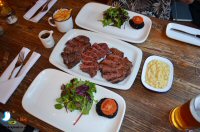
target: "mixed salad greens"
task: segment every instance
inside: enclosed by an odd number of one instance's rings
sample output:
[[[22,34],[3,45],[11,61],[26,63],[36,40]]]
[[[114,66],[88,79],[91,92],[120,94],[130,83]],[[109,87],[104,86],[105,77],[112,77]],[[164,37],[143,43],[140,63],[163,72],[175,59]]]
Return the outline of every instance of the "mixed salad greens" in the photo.
[[[86,115],[90,113],[89,112],[91,108],[94,101],[97,102],[94,98],[94,93],[96,93],[96,87],[95,83],[93,83],[89,81],[84,81],[76,79],[78,78],[73,78],[68,84],[64,85],[61,86],[61,91],[62,89],[61,96],[62,97],[57,98],[56,101],[55,108],[57,109],[61,109],[64,107],[71,112],[75,110],[79,110],[81,113],[77,120],[74,124],[75,125],[82,115]]]
[[[125,21],[128,21],[129,17],[128,12],[124,9],[120,7],[111,7],[109,8],[105,11],[103,13],[103,20],[101,20],[101,21],[104,27],[105,26],[114,26],[120,28],[121,28],[121,27]]]

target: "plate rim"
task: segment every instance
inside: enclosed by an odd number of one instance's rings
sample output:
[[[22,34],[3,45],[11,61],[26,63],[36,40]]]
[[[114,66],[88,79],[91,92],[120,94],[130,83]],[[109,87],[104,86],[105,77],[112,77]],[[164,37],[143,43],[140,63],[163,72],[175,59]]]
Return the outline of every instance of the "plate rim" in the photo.
[[[67,75],[68,76],[75,77],[81,79],[82,79],[81,77],[77,77],[73,75],[67,73],[56,69],[51,68],[47,68],[47,69],[42,70],[34,79],[29,86],[26,91],[24,95],[23,96],[21,103],[22,103],[22,106],[25,111],[33,116],[38,119],[48,124],[53,126],[54,127],[59,129],[61,130],[63,130],[54,125],[50,123],[43,119],[33,112],[29,111],[29,109],[27,105],[26,104],[26,99],[29,93],[34,87],[35,86],[33,86],[40,76],[42,76],[43,73],[51,71],[59,72]],[[122,96],[115,92],[105,88],[106,87],[100,86],[99,85],[97,86],[101,89],[103,89],[110,92],[111,93],[115,94],[118,98],[120,98],[121,101],[124,101],[120,103],[122,104],[124,108],[122,108],[122,114],[120,120],[118,124],[119,124],[117,128],[117,131],[119,131],[122,125],[123,120],[125,115],[126,109],[126,102],[124,98]],[[83,80],[85,80],[84,78]],[[95,105],[94,103],[93,105]]]
[[[150,25],[147,31],[148,32],[146,36],[145,34],[145,37],[139,41],[136,41],[134,40],[121,38],[117,36],[104,32],[97,30],[94,29],[89,27],[85,27],[81,24],[80,23],[78,20],[80,19],[80,14],[84,9],[86,6],[89,6],[93,4],[102,5],[106,6],[111,7],[111,6],[100,3],[94,2],[88,2],[90,3],[86,3],[81,9],[77,15],[75,19],[75,23],[80,27],[88,30],[100,33],[105,34],[111,37],[125,41],[133,43],[141,44],[146,41],[147,37],[149,36],[152,24],[152,22],[150,18],[142,14],[137,13],[132,11],[126,10],[130,13],[134,13],[139,15],[143,17],[148,21]]]
[[[99,33],[95,32],[89,31],[78,29],[72,29],[66,33],[59,41],[54,48],[49,58],[50,63],[52,64],[63,71],[73,75],[78,76],[85,79],[86,80],[90,79],[98,85],[101,85],[106,86],[112,88],[123,90],[127,90],[131,88],[131,87],[135,81],[139,71],[141,65],[143,54],[142,50],[139,48],[128,43],[114,38],[110,38],[104,34]],[[136,59],[137,65],[134,66],[135,72],[137,74],[133,74],[134,76],[130,77],[133,79],[129,79],[128,83],[125,84],[127,85],[123,85],[123,89],[121,89],[121,85],[115,84],[113,84],[107,81],[105,82],[99,81],[90,77],[90,78],[80,75],[77,74],[70,70],[70,69],[63,67],[55,62],[53,55],[56,54],[56,50],[59,49],[59,45],[61,45],[61,40],[62,42],[64,38],[65,39],[66,36],[70,36],[68,35],[75,33],[73,32],[78,33],[82,32],[91,34],[95,36],[100,36],[105,38],[105,40],[118,41],[116,42],[122,43],[126,46],[132,48],[134,48],[137,53],[138,53],[138,57]],[[130,73],[129,77],[131,75]]]

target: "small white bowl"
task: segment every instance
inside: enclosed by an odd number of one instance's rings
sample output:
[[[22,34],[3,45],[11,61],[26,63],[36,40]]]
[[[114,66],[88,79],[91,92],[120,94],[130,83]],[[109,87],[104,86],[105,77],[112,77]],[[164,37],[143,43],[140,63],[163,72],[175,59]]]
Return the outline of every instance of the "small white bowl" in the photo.
[[[167,59],[162,57],[156,56],[151,56],[147,58],[145,62],[143,67],[141,80],[143,84],[147,89],[157,92],[166,92],[171,88],[173,80],[174,69],[173,65],[170,60]],[[162,62],[164,62],[169,65],[170,70],[169,79],[166,87],[161,89],[162,88],[157,88],[153,87],[146,83],[145,79],[146,75],[147,66],[150,61],[151,61],[153,60],[158,60]]]

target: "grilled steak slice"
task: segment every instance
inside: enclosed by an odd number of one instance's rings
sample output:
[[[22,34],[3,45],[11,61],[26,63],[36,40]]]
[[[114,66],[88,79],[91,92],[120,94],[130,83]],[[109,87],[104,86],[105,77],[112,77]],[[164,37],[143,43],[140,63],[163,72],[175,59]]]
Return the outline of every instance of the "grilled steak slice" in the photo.
[[[80,35],[74,38],[77,39],[82,42],[89,42],[90,40],[88,37],[83,35]]]
[[[87,51],[83,53],[83,54],[91,57],[96,60],[100,59],[99,58],[97,54],[93,51],[92,52],[92,48],[87,49],[89,50],[85,50]]]
[[[99,66],[97,62],[90,62],[92,63],[88,63],[86,64],[82,63],[80,66],[80,69],[84,72],[88,73],[91,77],[94,77],[97,73],[98,69],[99,71]]]
[[[91,56],[87,55],[89,54],[82,53],[81,55],[82,59],[82,61],[96,61],[96,59]]]
[[[104,43],[98,44],[96,43],[92,45],[90,49],[89,47],[83,54],[84,55],[90,56],[94,58],[96,60],[98,60],[104,57],[109,53],[109,49],[106,43]]]
[[[115,48],[111,48],[110,50],[112,53],[112,54],[122,57],[124,57],[124,53],[121,51]]]
[[[100,44],[94,43],[93,45],[84,52],[81,55],[82,59],[82,63],[80,67],[80,69],[84,72],[88,73],[91,77],[94,77],[97,73],[98,69],[99,71],[99,66],[100,66],[97,61],[102,58],[103,58],[110,52],[108,47],[106,43],[102,43]]]
[[[81,58],[81,56],[82,52],[83,52],[90,47],[91,47],[91,43],[89,42],[90,40],[88,37],[84,36],[80,35],[82,36],[78,36],[66,42],[66,48],[65,46],[63,53],[62,51],[61,55],[63,58],[64,63],[65,63],[70,70],[72,68],[80,62]]]
[[[100,63],[100,70],[102,74],[102,77],[108,81],[110,81],[112,83],[117,83],[125,79],[131,72],[132,64],[128,59],[127,57],[123,58],[123,52],[119,51],[118,50],[113,48],[111,51],[112,53],[106,56],[106,58],[102,61]]]
[[[124,79],[127,77],[123,75],[123,76],[120,77],[115,79],[111,80],[111,83],[117,83],[124,80]]]
[[[76,60],[81,58],[81,56],[79,52],[75,52],[72,54],[67,54],[64,52],[60,54],[63,56],[63,59],[66,64],[69,63],[74,62]]]
[[[112,80],[120,77],[124,75],[123,71],[121,70],[117,70],[116,72],[112,72],[103,74],[103,78],[104,78],[109,81],[113,81]]]
[[[118,66],[114,67],[112,67],[108,65],[100,65],[101,72],[103,73],[103,74],[111,72],[117,72],[115,71],[119,70],[123,68],[123,65],[119,64]]]
[[[119,62],[111,61],[113,60],[104,59],[101,63],[100,61],[100,65],[105,65],[109,66],[109,67],[113,68],[118,67],[116,66],[120,63]],[[103,66],[99,66],[101,67]]]
[[[77,40],[79,39],[73,38],[75,39],[69,40],[66,44],[66,49],[65,47],[64,52],[69,53],[77,52],[78,51],[82,51],[82,52],[87,49],[87,48],[91,46],[90,42],[88,41],[84,42]]]
[[[121,62],[123,59],[124,58],[113,54],[108,54],[110,55],[107,55],[106,59],[116,62]]]
[[[110,50],[107,44],[105,43],[99,43],[99,45],[105,52],[106,50],[106,54],[110,53]]]

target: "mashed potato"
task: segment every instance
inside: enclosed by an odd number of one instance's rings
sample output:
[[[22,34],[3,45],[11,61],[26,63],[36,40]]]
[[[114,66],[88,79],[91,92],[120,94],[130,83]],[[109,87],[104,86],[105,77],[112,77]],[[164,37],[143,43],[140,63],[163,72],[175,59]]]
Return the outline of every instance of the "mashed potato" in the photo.
[[[151,60],[147,66],[145,81],[146,79],[146,83],[155,88],[161,88],[161,89],[166,87],[168,83],[169,79],[170,70],[169,65],[164,62],[157,60],[152,60],[152,62]]]

